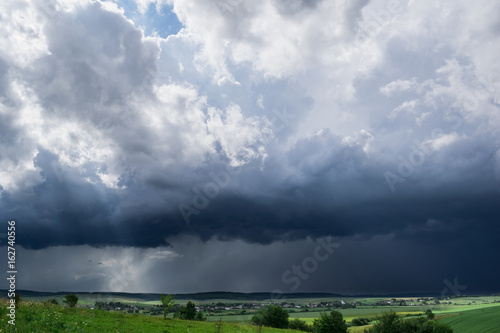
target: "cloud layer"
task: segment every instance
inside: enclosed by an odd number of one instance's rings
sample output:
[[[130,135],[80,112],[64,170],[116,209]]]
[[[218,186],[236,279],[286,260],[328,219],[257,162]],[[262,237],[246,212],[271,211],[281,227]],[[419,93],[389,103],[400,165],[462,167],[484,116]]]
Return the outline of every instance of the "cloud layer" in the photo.
[[[239,248],[257,244],[271,251],[276,241],[295,242],[329,236],[346,241],[388,237],[411,252],[418,244],[443,243],[442,253],[457,251],[457,245],[444,245],[464,237],[477,247],[499,252],[497,245],[484,245],[499,229],[500,144],[499,139],[500,68],[495,56],[500,48],[497,16],[500,5],[486,1],[460,1],[433,3],[426,1],[210,1],[194,0],[138,1],[134,14],[118,1],[27,1],[0,5],[0,89],[0,219],[19,221],[18,244],[34,251],[56,246],[127,247],[131,258],[138,252],[156,248],[165,249],[188,235],[212,242],[228,242]],[[154,33],[163,11],[171,8],[183,26],[179,32],[166,37]],[[156,13],[155,26],[143,26],[151,12]]]

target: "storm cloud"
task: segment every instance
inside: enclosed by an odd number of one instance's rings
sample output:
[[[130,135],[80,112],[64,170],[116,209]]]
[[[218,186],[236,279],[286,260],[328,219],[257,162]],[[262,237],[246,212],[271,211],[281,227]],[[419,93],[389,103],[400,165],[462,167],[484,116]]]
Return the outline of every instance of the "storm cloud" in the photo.
[[[487,264],[500,249],[495,237],[500,231],[500,139],[500,66],[496,58],[500,48],[498,14],[500,5],[487,1],[421,2],[403,1],[254,1],[250,2],[186,0],[121,2],[115,1],[25,1],[1,4],[0,61],[0,219],[17,221],[17,244],[23,247],[28,268],[43,279],[20,278],[26,289],[53,290],[59,285],[33,259],[49,254],[69,263],[75,257],[100,257],[105,263],[82,271],[77,267],[59,275],[65,289],[140,291],[155,292],[167,287],[182,292],[224,289],[239,291],[287,290],[281,275],[291,265],[310,255],[317,239],[333,239],[343,246],[299,290],[347,293],[426,291],[440,289],[443,277],[463,276],[475,290],[494,290],[500,272]],[[372,271],[392,252],[398,252],[383,271],[368,281],[354,261]],[[163,270],[199,277],[176,279],[172,272],[170,285],[155,278]],[[433,274],[418,274],[409,263],[396,273],[394,268],[406,258]],[[222,277],[226,262],[247,264]],[[108,282],[120,271],[122,287]],[[400,282],[411,272],[414,279],[408,286]],[[255,273],[252,267],[262,264],[268,273]],[[209,282],[192,287],[209,275]],[[141,267],[141,273],[133,273],[132,265]],[[164,33],[179,25],[179,32]],[[220,254],[235,251],[229,259]],[[334,286],[328,283],[336,270]],[[149,278],[150,284],[137,283]]]

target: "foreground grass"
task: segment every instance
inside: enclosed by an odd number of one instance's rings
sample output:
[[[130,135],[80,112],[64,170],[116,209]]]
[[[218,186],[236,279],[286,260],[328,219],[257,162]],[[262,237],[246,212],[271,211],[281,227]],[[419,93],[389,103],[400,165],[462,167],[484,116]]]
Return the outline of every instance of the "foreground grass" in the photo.
[[[443,323],[448,324],[452,327],[455,333],[461,333],[478,332],[487,333],[500,332],[500,306],[495,306],[474,310],[466,311],[440,319],[438,320]]]
[[[11,326],[8,322],[6,303],[2,303],[0,310],[0,332],[101,332],[134,333],[138,332],[189,333],[197,333],[216,332],[215,323],[188,321],[145,316],[79,308],[69,308],[55,305],[32,302],[21,304],[16,313],[16,326]],[[258,328],[254,326],[224,323],[221,332],[228,333],[238,332],[247,333],[258,333]],[[262,327],[262,333],[275,333],[294,332],[291,330],[284,330]]]

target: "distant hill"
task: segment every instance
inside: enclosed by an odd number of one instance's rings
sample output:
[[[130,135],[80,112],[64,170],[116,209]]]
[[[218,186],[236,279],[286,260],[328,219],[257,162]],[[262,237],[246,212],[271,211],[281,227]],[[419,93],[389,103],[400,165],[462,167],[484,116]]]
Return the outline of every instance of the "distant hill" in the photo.
[[[185,294],[173,294],[174,298],[180,300],[197,300],[199,301],[215,299],[235,300],[248,301],[253,300],[260,301],[268,299],[289,299],[312,298],[323,298],[346,297],[342,295],[330,293],[286,293],[278,294],[266,292],[243,293],[237,292],[232,292],[217,291],[213,292],[205,292]],[[71,293],[82,295],[104,295],[118,297],[140,298],[146,300],[159,300],[161,294],[157,293],[137,293],[115,292],[75,292],[71,291],[51,292],[44,292],[25,290],[17,290],[17,293],[22,297],[32,298],[41,297],[52,297],[70,294]],[[0,292],[5,295],[7,294],[7,290],[0,290]]]
[[[195,300],[202,301],[216,299],[248,301],[254,300],[259,301],[270,299],[295,299],[318,298],[347,298],[351,297],[360,298],[381,297],[385,298],[406,297],[438,297],[442,295],[434,293],[390,294],[374,295],[345,295],[330,293],[321,293],[317,292],[305,293],[283,293],[279,294],[267,292],[259,292],[247,293],[235,292],[215,291],[213,292],[206,292],[183,294],[173,294],[174,298],[180,300]],[[44,292],[25,290],[16,290],[21,297],[33,298],[40,297],[52,297],[70,294],[71,293],[82,295],[104,295],[118,297],[140,298],[146,301],[151,301],[160,299],[160,293],[137,293],[115,292],[76,292],[72,291],[50,292]],[[1,288],[0,291],[3,295],[7,295],[7,290]],[[491,293],[482,293],[474,295],[491,295]]]

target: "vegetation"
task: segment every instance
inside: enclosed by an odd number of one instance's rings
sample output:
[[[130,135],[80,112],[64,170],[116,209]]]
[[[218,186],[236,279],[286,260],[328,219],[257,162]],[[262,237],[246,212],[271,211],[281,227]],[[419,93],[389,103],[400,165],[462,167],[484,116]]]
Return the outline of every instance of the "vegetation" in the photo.
[[[51,304],[57,305],[60,303],[56,300],[58,299],[52,298],[48,300],[47,299],[46,303]]]
[[[164,296],[162,293],[161,296],[161,302],[163,306],[163,313],[165,320],[168,313],[174,305],[175,304],[175,300],[174,300],[172,295],[168,294],[170,295]]]
[[[182,319],[184,320],[188,320],[205,321],[206,319],[201,312],[197,312],[195,305],[193,302],[189,301],[186,305],[187,306],[181,306],[178,311],[174,314],[174,318]]]
[[[314,321],[321,319],[320,312],[329,311],[322,316],[329,315],[332,309],[338,309],[349,328],[348,333],[362,333],[372,328],[375,333],[380,323],[381,313],[389,308],[378,304],[394,304],[390,308],[395,311],[395,325],[406,332],[451,332],[448,327],[443,327],[439,324],[448,324],[455,333],[470,332],[494,332],[500,325],[500,295],[482,296],[441,297],[438,304],[436,298],[425,297],[387,298],[380,297],[362,298],[353,298],[338,297],[341,303],[349,303],[357,306],[349,308],[334,308],[335,299],[291,299],[244,302],[239,300],[217,299],[193,303],[182,297],[167,314],[167,318],[172,318],[174,312],[178,312],[175,319],[164,320],[164,307],[159,294],[154,298],[149,294],[136,294],[132,296],[126,293],[90,294],[82,293],[77,294],[79,298],[76,307],[63,306],[63,300],[67,295],[63,293],[46,293],[42,296],[27,295],[21,292],[23,300],[16,311],[16,329],[29,332],[164,332],[172,333],[223,332],[274,333],[311,332],[314,328]],[[264,318],[270,303],[288,313],[288,330],[278,329],[263,325]],[[9,303],[4,299],[0,299],[0,332],[14,332],[12,325],[7,325],[7,307]],[[195,320],[186,320],[178,319],[181,313],[195,313]],[[250,325],[252,316],[260,318],[260,326]],[[435,316],[433,320],[426,319],[431,313]],[[200,317],[210,322],[195,321]]]
[[[314,320],[314,325],[315,332],[320,333],[343,333],[347,332],[347,325],[342,315],[339,311],[333,310],[328,314],[324,312],[321,313],[319,318]]]
[[[426,318],[421,318],[402,320],[395,312],[392,311],[383,313],[381,317],[378,318],[378,323],[364,331],[368,333],[396,333],[403,332],[410,333],[414,332],[416,333],[420,332],[431,333],[453,333],[453,329],[448,325],[434,321],[430,321]]]
[[[78,302],[79,299],[77,295],[73,294],[68,294],[70,295],[66,295],[63,301],[66,304],[70,307],[75,307]]]
[[[222,332],[223,324],[222,318],[220,318],[217,322],[216,320],[215,327],[215,332],[218,333]]]
[[[161,316],[157,317],[146,316],[137,314],[127,314],[111,311],[94,310],[75,307],[64,307],[42,302],[23,302],[16,312],[16,326],[8,324],[7,309],[7,302],[3,299],[0,306],[0,329],[2,333],[27,332],[73,333],[118,332],[124,332],[147,333],[151,332],[172,333],[199,333],[214,332],[215,323],[192,321],[173,319],[166,321]],[[223,333],[256,333],[255,326],[225,323]],[[261,333],[287,333],[281,330],[263,327]]]
[[[297,318],[290,321],[289,320],[289,324],[288,328],[290,329],[303,331],[308,332],[313,332],[313,330],[311,326],[306,323],[306,321],[301,320]]]
[[[355,318],[351,321],[351,325],[354,326],[363,326],[367,325],[372,321],[368,318]]]
[[[500,306],[495,306],[476,310],[466,311],[456,315],[450,315],[437,321],[447,324],[451,326],[455,333],[482,332],[496,332],[500,326]]]
[[[276,305],[271,305],[260,312],[252,318],[252,324],[259,326],[266,326],[276,328],[284,328],[282,329],[288,328],[289,323],[288,319],[289,315],[287,311],[281,307]]]
[[[18,293],[15,293],[14,298],[15,303],[15,307],[18,308],[21,301],[21,299]]]

